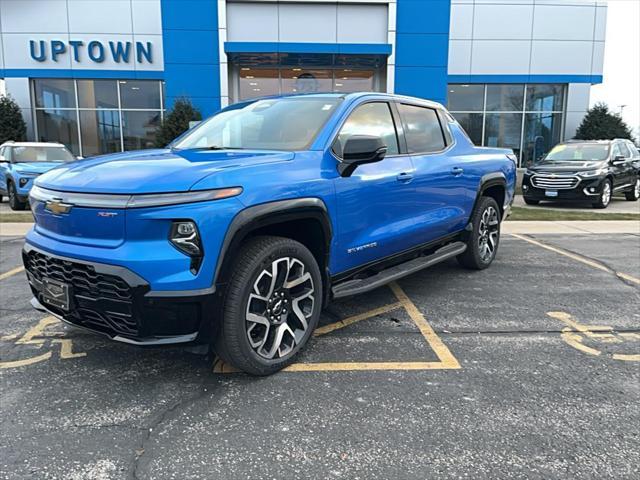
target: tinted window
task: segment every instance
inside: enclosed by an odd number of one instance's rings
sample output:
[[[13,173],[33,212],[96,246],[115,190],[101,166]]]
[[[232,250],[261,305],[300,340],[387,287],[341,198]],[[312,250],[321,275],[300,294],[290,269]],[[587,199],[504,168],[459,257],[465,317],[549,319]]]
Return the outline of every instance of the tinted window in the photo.
[[[387,103],[368,103],[358,107],[351,114],[342,127],[334,147],[338,155],[340,155],[348,138],[354,135],[369,135],[381,137],[387,147],[387,155],[399,154],[398,144],[395,126],[390,109]]]
[[[398,105],[398,106],[404,125],[404,131],[409,153],[423,153],[439,151],[445,149],[445,142],[443,136],[441,127],[435,109],[403,104]]]
[[[448,107],[449,111],[482,111],[484,104],[484,85],[449,85],[448,98]]]
[[[608,158],[609,152],[609,147],[607,144],[586,143],[582,144],[559,144],[552,149],[545,158],[545,161],[602,161]],[[613,156],[614,154],[615,156],[616,148],[615,145],[612,149]]]
[[[121,105],[122,109],[161,109],[160,92],[158,82],[152,81],[136,81],[128,80],[126,81],[119,81],[120,94],[121,98]]]
[[[631,158],[631,153],[625,143],[619,143],[619,144],[621,155],[628,159],[629,158]]]

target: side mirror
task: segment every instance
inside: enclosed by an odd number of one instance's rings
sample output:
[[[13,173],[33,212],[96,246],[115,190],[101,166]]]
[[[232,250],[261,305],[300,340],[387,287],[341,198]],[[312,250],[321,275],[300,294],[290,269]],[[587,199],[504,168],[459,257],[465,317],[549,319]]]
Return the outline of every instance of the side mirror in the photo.
[[[625,157],[621,155],[618,155],[612,159],[611,164],[615,166],[620,165],[626,162],[626,158]]]
[[[352,135],[346,142],[342,154],[342,159],[338,166],[338,171],[342,177],[349,177],[357,167],[359,165],[378,162],[384,158],[387,152],[387,147],[381,137],[365,135]]]

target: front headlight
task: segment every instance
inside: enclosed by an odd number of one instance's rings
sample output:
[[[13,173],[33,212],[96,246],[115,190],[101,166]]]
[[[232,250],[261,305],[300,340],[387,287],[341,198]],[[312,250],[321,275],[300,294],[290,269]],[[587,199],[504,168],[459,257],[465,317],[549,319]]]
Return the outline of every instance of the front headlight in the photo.
[[[172,225],[169,240],[177,249],[191,258],[191,271],[193,274],[197,273],[203,258],[203,250],[199,232],[195,222],[187,220],[175,220]]]
[[[579,172],[578,175],[583,178],[591,178],[596,177],[601,175],[605,172],[602,168],[598,170],[588,171],[583,172]]]

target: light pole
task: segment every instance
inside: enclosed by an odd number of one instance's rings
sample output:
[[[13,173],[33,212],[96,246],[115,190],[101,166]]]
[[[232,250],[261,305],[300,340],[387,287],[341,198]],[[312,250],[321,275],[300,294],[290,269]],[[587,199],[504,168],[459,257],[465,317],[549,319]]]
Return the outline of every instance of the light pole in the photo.
[[[618,106],[620,110],[620,116],[622,116],[623,115],[623,111],[626,106],[628,105],[624,104],[623,104]]]

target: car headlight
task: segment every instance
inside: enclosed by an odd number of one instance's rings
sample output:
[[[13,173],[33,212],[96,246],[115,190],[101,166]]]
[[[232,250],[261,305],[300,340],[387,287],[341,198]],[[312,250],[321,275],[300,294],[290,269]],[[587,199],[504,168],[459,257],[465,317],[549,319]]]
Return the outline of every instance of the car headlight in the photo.
[[[199,232],[195,222],[186,220],[175,220],[172,225],[169,240],[177,249],[191,258],[191,273],[196,274],[202,262],[203,254],[203,250]]]
[[[31,179],[26,177],[21,177],[18,182],[20,187],[24,187],[28,182]]]
[[[605,170],[601,169],[598,169],[600,170],[587,171],[583,172],[579,172],[578,175],[583,178],[590,178],[598,176],[603,174]]]
[[[534,175],[535,173],[535,172],[527,168],[524,173],[526,175]]]

